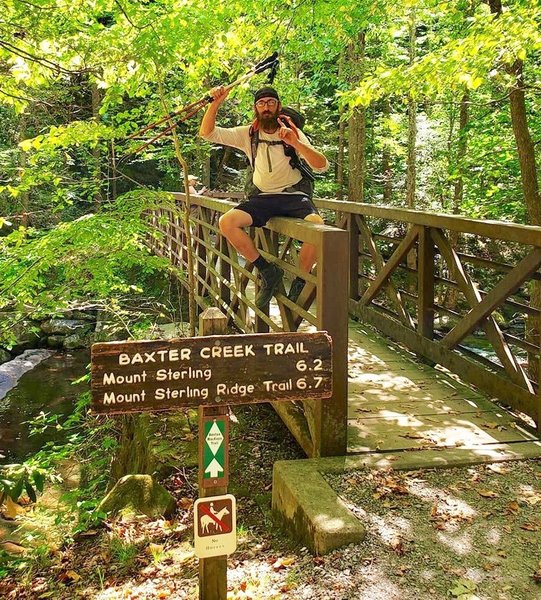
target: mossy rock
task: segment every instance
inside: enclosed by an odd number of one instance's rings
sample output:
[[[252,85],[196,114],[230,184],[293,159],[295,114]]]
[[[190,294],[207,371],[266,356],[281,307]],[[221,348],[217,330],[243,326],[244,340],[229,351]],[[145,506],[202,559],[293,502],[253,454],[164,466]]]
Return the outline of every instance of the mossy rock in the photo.
[[[172,495],[162,486],[153,480],[151,475],[133,474],[122,477],[109,492],[100,504],[98,510],[109,513],[116,514],[123,511],[130,511],[144,514],[150,517],[157,517],[161,516],[170,517],[175,510],[175,501]]]

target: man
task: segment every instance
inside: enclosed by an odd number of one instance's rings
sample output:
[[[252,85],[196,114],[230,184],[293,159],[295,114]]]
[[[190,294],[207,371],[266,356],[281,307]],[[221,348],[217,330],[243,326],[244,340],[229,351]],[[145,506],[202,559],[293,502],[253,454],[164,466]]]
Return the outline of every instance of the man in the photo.
[[[313,147],[301,130],[297,129],[289,117],[281,114],[282,107],[277,91],[271,87],[260,88],[254,95],[255,120],[253,125],[230,128],[215,127],[217,111],[230,92],[221,86],[210,91],[214,100],[209,106],[202,120],[199,135],[209,141],[238,148],[245,153],[253,164],[253,190],[249,194],[248,199],[223,215],[219,220],[220,231],[245,259],[253,263],[258,270],[262,281],[255,303],[261,309],[267,306],[283,278],[283,270],[274,263],[269,263],[257,250],[253,241],[243,228],[251,226],[262,227],[273,216],[298,217],[310,222],[322,224],[323,221],[303,185],[303,173],[290,165],[290,157],[285,154],[289,146],[317,172],[325,172],[328,168],[328,162],[324,155]],[[304,243],[299,254],[299,267],[308,274],[316,262],[316,247]],[[292,283],[288,296],[291,301],[297,301],[306,281],[298,276]],[[251,129],[254,134],[257,130],[258,141],[253,159]]]

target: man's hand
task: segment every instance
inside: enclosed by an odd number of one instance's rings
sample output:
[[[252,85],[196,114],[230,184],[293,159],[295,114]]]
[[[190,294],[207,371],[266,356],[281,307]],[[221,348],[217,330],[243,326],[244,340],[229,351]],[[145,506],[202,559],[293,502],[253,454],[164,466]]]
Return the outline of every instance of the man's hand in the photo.
[[[278,132],[280,139],[295,149],[299,141],[299,137],[297,129],[290,118],[289,116],[283,115],[279,119],[278,117],[277,121],[280,126]],[[283,119],[287,120],[287,124],[282,120]]]
[[[209,95],[213,97],[213,103],[218,106],[222,104],[229,94],[231,89],[224,86],[218,86],[210,90]]]
[[[216,115],[220,106],[229,94],[231,88],[219,86],[210,90],[209,94],[213,99],[212,103],[210,103],[205,113],[201,122],[199,134],[202,138],[212,133],[215,128]]]

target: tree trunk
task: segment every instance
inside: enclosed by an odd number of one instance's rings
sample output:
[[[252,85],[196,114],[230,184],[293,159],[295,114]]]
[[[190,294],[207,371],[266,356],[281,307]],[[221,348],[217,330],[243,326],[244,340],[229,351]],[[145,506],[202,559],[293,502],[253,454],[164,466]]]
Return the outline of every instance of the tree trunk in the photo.
[[[353,112],[348,124],[349,134],[348,146],[349,156],[349,170],[348,193],[349,201],[364,202],[365,157],[366,143],[366,109],[363,107],[356,107]],[[365,49],[365,33],[361,32],[358,39],[349,45],[349,57],[352,68],[352,77],[358,79],[362,74],[364,65]]]
[[[346,126],[344,118],[345,109],[342,105],[339,110],[338,148],[336,166],[336,171],[337,191],[336,196],[337,200],[342,201],[344,198],[344,176],[345,154],[345,138]],[[340,56],[338,75],[339,80],[341,80],[344,74],[344,65],[345,57],[343,52]]]
[[[92,150],[92,155],[94,160],[93,171],[94,184],[95,184],[93,200],[94,204],[94,210],[98,211],[103,200],[101,190],[102,185],[101,162],[101,153],[99,144],[98,142]],[[91,86],[92,114],[96,123],[100,122],[99,110],[101,102],[101,95],[96,83],[92,83]]]
[[[112,463],[111,468],[110,488],[120,479],[127,474],[152,474],[154,467],[154,463],[151,452],[151,446],[150,441],[152,437],[150,427],[150,417],[147,413],[138,415],[124,415],[121,419],[121,433],[120,444]]]
[[[411,96],[408,103],[408,129],[407,152],[406,192],[406,203],[408,208],[415,208],[416,203],[415,199],[416,191],[416,158],[415,154],[417,134],[417,121],[416,123],[417,103]],[[416,22],[414,10],[411,11],[409,23],[409,34],[410,40],[409,51],[410,65],[414,62],[416,55]]]
[[[29,193],[27,189],[20,194],[21,212],[21,226],[28,227],[29,223],[28,215],[29,205]],[[27,153],[21,150],[20,149],[18,161],[21,177],[25,170],[27,165]],[[19,142],[22,142],[26,137],[26,124],[27,120],[24,114],[21,117],[19,125]]]
[[[466,126],[467,128],[469,117],[469,92],[465,91],[461,100],[460,109],[458,139],[455,165],[458,175],[454,183],[452,210],[452,214],[459,214],[463,199],[464,183],[463,179],[464,169],[463,163],[466,155],[467,147]],[[449,287],[447,290],[445,304],[448,309],[455,310],[458,301],[459,293],[458,288]],[[460,240],[458,231],[450,231],[450,242],[453,249],[458,250]],[[456,273],[451,269],[450,276],[451,280],[456,281]]]
[[[392,198],[392,174],[389,148],[385,145],[382,152],[382,162],[383,184],[383,204],[391,204]],[[386,98],[383,105],[383,114],[385,119],[390,118],[391,109],[389,100]]]
[[[521,174],[522,186],[530,223],[534,225],[541,225],[541,210],[535,151],[528,125],[525,97],[525,87],[523,73],[523,64],[522,60],[516,60],[507,70],[514,78],[514,83],[509,95],[512,126],[517,148]],[[539,347],[541,324],[538,316],[528,316],[526,324],[526,339]],[[541,281],[532,281],[530,285],[530,306],[541,310]],[[534,353],[528,353],[528,374],[534,380],[539,382],[539,359]],[[502,0],[489,0],[489,4],[492,13],[499,16],[502,11]]]

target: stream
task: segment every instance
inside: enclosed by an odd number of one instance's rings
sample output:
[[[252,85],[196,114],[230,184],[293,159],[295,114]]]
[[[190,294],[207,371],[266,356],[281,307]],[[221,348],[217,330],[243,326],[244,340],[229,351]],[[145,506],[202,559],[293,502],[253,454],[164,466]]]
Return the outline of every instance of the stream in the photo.
[[[0,464],[5,464],[22,461],[30,455],[40,450],[47,441],[61,441],[65,436],[65,432],[56,430],[52,427],[42,434],[30,435],[30,427],[26,422],[44,412],[62,417],[70,414],[79,395],[88,389],[88,383],[71,384],[86,373],[86,368],[90,361],[89,350],[75,353],[56,353],[44,351],[29,351],[35,353],[40,352],[45,353],[33,360],[38,363],[35,367],[19,357],[0,366]],[[36,355],[29,355],[31,360]]]

